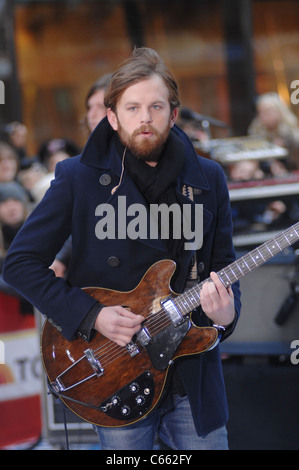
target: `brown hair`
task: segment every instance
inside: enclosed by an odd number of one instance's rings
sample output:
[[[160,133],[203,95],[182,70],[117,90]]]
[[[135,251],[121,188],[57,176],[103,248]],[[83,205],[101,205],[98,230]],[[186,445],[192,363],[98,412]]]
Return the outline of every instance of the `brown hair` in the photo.
[[[113,112],[115,112],[117,103],[122,93],[130,86],[142,80],[149,78],[154,74],[159,75],[163,80],[169,91],[169,100],[171,111],[180,105],[178,87],[176,80],[159,55],[153,49],[147,48],[135,48],[131,56],[121,64],[120,68],[113,74],[105,94],[104,104],[107,108],[111,108]]]
[[[101,90],[105,90],[107,87],[111,78],[112,74],[108,73],[99,78],[91,87],[89,90],[85,99],[85,104],[86,110],[88,107],[88,101],[92,95],[93,96],[97,91]]]

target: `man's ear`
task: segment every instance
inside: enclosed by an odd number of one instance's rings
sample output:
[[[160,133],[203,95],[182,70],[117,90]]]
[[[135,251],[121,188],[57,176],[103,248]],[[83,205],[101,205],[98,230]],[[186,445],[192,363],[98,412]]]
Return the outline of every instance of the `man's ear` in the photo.
[[[175,108],[172,112],[171,118],[170,122],[172,128],[173,127],[175,123],[178,116],[178,108]]]
[[[117,118],[116,113],[113,112],[111,108],[108,108],[107,111],[107,118],[110,124],[113,129],[113,130],[117,131],[118,129],[118,122]]]

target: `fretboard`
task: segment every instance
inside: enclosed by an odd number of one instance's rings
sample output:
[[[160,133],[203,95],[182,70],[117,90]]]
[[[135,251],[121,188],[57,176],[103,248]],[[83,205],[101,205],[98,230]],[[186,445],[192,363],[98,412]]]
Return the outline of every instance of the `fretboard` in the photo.
[[[298,222],[261,245],[219,271],[217,273],[220,279],[225,286],[228,287],[236,282],[241,278],[255,269],[259,267],[288,247],[292,245],[299,240],[299,222]],[[173,299],[176,306],[182,315],[186,315],[200,305],[200,292],[204,283],[210,281],[210,278],[205,280]]]

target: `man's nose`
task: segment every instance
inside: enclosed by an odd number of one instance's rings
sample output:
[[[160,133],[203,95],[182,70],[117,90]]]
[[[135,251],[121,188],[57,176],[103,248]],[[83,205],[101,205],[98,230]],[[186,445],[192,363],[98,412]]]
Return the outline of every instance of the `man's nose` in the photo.
[[[152,122],[152,118],[150,110],[151,109],[145,108],[141,110],[141,123],[148,123]]]

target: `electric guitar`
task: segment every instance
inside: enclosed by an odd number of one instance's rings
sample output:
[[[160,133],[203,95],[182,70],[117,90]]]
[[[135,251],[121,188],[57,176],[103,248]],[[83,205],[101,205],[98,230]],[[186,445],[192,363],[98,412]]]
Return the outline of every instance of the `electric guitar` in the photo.
[[[145,317],[141,329],[125,347],[120,346],[97,332],[88,344],[80,338],[69,342],[47,320],[44,324],[41,341],[42,360],[48,379],[50,389],[76,414],[83,419],[99,426],[119,427],[138,421],[150,413],[161,398],[173,362],[180,358],[201,353],[215,347],[220,338],[221,330],[217,325],[206,327],[197,327],[192,321],[191,312],[200,305],[200,294],[203,283],[211,280],[207,279],[179,295],[175,294],[170,287],[170,281],[176,266],[172,260],[162,260],[151,266],[135,289],[128,292],[122,292],[99,288],[84,288],[83,290],[106,306],[121,305]],[[298,222],[216,273],[224,285],[228,287],[299,239],[299,222]]]

